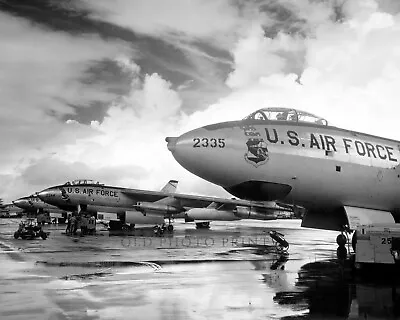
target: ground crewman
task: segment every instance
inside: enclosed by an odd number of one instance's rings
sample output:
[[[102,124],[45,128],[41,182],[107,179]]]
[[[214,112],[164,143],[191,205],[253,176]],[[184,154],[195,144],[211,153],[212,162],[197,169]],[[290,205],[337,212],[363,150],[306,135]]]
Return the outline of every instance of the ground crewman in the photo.
[[[92,234],[91,235],[95,234],[96,228],[96,221],[95,217],[91,216],[88,220],[88,234]]]

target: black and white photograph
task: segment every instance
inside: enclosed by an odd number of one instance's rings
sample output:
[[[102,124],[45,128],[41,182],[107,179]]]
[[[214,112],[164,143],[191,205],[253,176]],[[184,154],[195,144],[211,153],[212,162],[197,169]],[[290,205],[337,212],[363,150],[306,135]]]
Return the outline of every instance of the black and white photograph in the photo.
[[[400,0],[0,0],[0,320],[121,320],[213,320],[400,319]]]

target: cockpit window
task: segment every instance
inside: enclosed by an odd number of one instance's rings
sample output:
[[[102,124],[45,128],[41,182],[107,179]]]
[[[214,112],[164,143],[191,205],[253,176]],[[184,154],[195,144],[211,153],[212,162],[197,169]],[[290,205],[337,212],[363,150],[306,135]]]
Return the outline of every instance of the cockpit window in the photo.
[[[104,185],[102,184],[101,184],[97,181],[89,179],[76,179],[78,180],[69,181],[64,184],[65,185]]]
[[[261,109],[254,112],[245,118],[243,120],[252,120],[275,121],[283,121],[304,122],[313,123],[327,126],[328,122],[324,119],[320,117],[314,115],[310,113],[294,109],[286,108],[264,108],[266,109]]]

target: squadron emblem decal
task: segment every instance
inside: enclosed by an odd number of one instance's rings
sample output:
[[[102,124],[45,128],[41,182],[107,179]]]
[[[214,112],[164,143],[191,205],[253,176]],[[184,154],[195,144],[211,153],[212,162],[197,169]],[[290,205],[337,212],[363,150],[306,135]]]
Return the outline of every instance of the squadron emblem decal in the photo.
[[[61,187],[59,188],[61,192],[61,196],[63,200],[68,202],[70,200],[69,197],[69,196],[66,191],[63,187]]]
[[[245,126],[241,128],[244,130],[244,134],[249,138],[246,143],[247,151],[244,155],[245,160],[253,165],[257,167],[265,163],[269,160],[267,144],[256,129],[255,127],[251,126]]]

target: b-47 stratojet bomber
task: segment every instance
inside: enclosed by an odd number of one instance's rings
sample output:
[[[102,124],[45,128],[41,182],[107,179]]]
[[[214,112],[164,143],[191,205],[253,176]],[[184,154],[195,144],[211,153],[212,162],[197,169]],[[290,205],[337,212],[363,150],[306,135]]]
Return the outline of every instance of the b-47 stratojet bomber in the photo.
[[[21,208],[11,203],[12,204],[0,204],[0,218],[3,217],[21,217],[24,212],[25,211]]]
[[[66,211],[47,203],[43,201],[36,195],[31,195],[26,197],[22,197],[16,200],[12,201],[13,204],[22,209],[24,209],[25,212],[37,214],[37,213],[50,212],[59,213],[63,213]]]
[[[240,198],[256,201],[277,200],[306,208],[307,212],[302,221],[302,226],[306,227],[341,231],[345,230],[354,230],[360,224],[391,223],[399,221],[400,197],[400,142],[393,140],[328,125],[325,119],[303,111],[284,108],[268,108],[255,111],[242,120],[225,122],[208,125],[185,133],[178,137],[166,137],[169,149],[178,163],[197,176],[221,186],[230,193]]]
[[[20,198],[11,202],[14,204],[14,205],[24,210],[22,211],[28,214],[32,214],[38,217],[38,222],[49,222],[52,217],[60,218],[65,219],[67,216],[67,212],[57,207],[47,203],[43,201],[36,195],[32,195]]]
[[[195,220],[199,227],[206,227],[210,220],[228,220],[251,219],[269,220],[276,219],[279,212],[288,210],[270,202],[264,203],[241,200],[181,194],[175,192],[178,181],[171,179],[161,191],[152,191],[108,186],[89,180],[77,180],[49,188],[37,193],[38,197],[48,203],[69,211],[82,211],[100,213],[117,213],[119,220],[126,224],[150,224],[157,225],[164,224],[164,218],[169,219],[168,231],[172,231],[173,227],[171,223],[172,218],[187,218]]]

